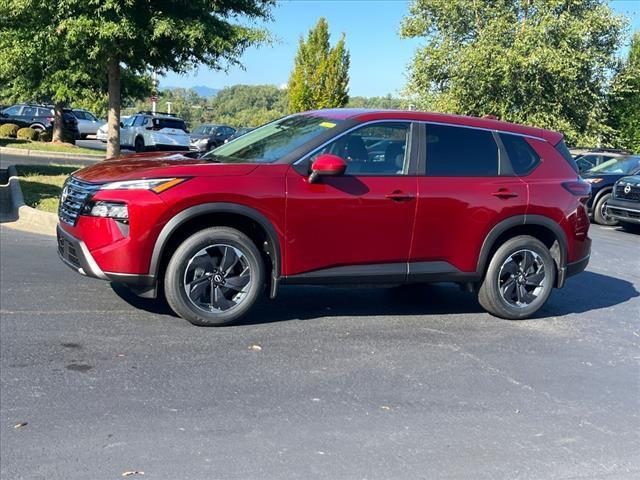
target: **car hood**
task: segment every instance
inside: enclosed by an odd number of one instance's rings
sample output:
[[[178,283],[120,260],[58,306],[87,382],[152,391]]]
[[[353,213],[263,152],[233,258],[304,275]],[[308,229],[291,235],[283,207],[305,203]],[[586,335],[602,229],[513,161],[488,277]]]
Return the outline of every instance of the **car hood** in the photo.
[[[84,181],[95,183],[102,183],[115,181],[169,177],[194,176],[238,176],[245,175],[257,168],[257,164],[230,164],[216,163],[196,158],[191,158],[180,153],[172,152],[166,152],[162,154],[154,153],[138,154],[102,161],[96,164],[75,172],[73,176]]]
[[[207,139],[211,136],[203,134],[202,134],[189,134],[189,135],[192,140]]]

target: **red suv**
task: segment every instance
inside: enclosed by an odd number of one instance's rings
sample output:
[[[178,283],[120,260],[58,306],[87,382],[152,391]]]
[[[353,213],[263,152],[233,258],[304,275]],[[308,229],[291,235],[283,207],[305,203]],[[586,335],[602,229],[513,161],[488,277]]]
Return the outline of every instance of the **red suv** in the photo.
[[[589,221],[584,204],[590,193],[590,185],[579,178],[577,168],[559,133],[487,119],[408,111],[336,110],[305,112],[274,121],[195,159],[180,153],[152,153],[105,161],[74,173],[64,186],[59,211],[58,243],[61,260],[82,274],[126,284],[141,296],[152,297],[163,291],[172,310],[195,325],[224,325],[245,315],[265,288],[273,299],[282,284],[397,284],[451,281],[478,293],[481,306],[494,315],[510,319],[528,318],[545,303],[553,287],[562,287],[567,277],[585,269],[590,255]]]

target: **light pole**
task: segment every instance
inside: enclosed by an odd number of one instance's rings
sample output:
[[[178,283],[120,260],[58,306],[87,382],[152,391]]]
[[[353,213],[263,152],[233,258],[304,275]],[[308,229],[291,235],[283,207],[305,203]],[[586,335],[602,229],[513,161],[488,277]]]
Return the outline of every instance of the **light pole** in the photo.
[[[156,113],[157,97],[157,89],[158,85],[157,72],[154,70],[152,74],[152,88],[153,88],[151,100],[152,100],[152,113],[154,114]]]
[[[167,107],[167,113],[170,114],[171,114],[171,108],[172,102],[167,101],[166,103]]]

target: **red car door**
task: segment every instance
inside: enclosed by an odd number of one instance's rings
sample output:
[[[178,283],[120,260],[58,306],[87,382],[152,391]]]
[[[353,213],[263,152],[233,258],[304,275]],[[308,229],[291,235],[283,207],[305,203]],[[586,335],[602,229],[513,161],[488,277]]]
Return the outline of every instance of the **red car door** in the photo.
[[[340,136],[313,154],[308,160],[303,159],[307,166],[321,153],[329,153],[340,156],[347,162],[347,169],[344,175],[336,177],[323,177],[316,183],[309,183],[306,171],[300,171],[300,165],[291,168],[287,174],[286,249],[284,273],[288,277],[299,275],[329,283],[334,276],[338,280],[357,279],[361,281],[380,279],[401,281],[405,279],[417,198],[417,177],[411,174],[416,150],[411,148],[414,131],[410,122],[378,122],[364,125]]]
[[[509,171],[510,167],[496,141],[497,136],[491,131],[465,127],[431,124],[426,124],[425,146],[419,154],[424,161],[421,168],[427,171],[418,178],[418,200],[410,272],[444,273],[475,272],[482,245],[489,231],[500,221],[511,216],[525,214],[528,200],[527,184]]]

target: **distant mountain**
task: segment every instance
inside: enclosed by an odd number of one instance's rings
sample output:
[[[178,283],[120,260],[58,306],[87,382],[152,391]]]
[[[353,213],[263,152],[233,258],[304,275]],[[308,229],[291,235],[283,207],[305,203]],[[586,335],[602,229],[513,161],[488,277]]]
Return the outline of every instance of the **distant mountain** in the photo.
[[[206,98],[216,96],[221,89],[210,88],[212,87],[203,86],[199,85],[200,86],[186,87],[181,87],[171,86],[161,87],[161,90],[172,90],[178,88],[185,88],[193,90],[199,95]]]

